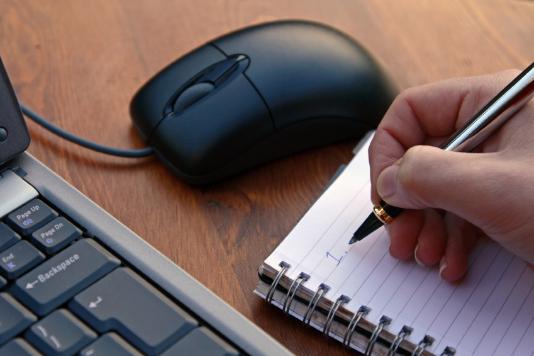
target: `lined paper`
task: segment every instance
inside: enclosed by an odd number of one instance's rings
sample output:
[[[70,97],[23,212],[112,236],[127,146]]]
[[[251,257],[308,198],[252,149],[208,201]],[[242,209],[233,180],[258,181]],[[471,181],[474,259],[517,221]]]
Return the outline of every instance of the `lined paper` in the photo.
[[[364,304],[372,309],[367,319],[375,324],[383,314],[394,319],[388,330],[396,334],[404,324],[413,327],[414,331],[410,338],[415,344],[427,334],[437,339],[429,350],[439,353],[447,346],[455,347],[458,355],[534,355],[534,272],[522,261],[493,242],[487,241],[480,242],[470,257],[468,275],[459,285],[453,285],[440,279],[437,268],[428,269],[411,262],[401,262],[389,256],[389,242],[385,229],[380,229],[362,241],[352,245],[347,245],[354,231],[365,219],[371,211],[369,173],[367,152],[369,137],[345,170],[319,199],[265,262],[276,267],[282,260],[292,265],[286,274],[291,278],[296,278],[301,271],[312,276],[305,285],[313,291],[323,282],[330,287],[327,297],[335,301],[341,294],[351,298],[347,308],[354,311]]]

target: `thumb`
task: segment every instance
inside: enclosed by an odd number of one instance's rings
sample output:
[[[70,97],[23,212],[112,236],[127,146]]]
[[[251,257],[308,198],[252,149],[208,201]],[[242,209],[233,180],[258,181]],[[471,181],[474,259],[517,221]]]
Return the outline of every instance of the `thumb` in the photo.
[[[475,153],[464,153],[445,151],[435,147],[427,146],[414,146],[409,149],[399,161],[383,170],[377,178],[377,191],[381,198],[389,204],[395,206],[412,209],[435,208],[443,209],[465,217],[470,216],[479,209],[480,200],[486,197],[491,200],[495,200],[495,195],[490,194],[494,187],[487,185],[498,183],[494,180],[488,179],[494,166],[490,161],[491,154]]]

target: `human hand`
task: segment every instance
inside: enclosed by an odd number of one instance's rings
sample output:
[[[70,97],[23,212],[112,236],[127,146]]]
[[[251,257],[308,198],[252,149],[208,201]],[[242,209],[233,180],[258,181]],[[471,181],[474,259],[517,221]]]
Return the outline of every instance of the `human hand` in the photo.
[[[394,101],[378,127],[369,149],[373,203],[378,204],[381,198],[391,205],[408,209],[387,226],[391,241],[390,254],[405,261],[414,257],[418,263],[428,266],[440,263],[440,277],[452,282],[462,278],[467,269],[469,253],[479,236],[488,236],[529,263],[534,263],[534,101],[528,104],[472,153],[449,152],[436,148],[467,121],[520,72],[513,70],[490,75],[449,80],[404,90]]]

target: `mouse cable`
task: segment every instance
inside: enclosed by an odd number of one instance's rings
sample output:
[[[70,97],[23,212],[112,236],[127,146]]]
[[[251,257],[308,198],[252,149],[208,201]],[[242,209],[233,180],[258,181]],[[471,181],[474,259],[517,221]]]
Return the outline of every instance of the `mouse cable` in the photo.
[[[80,137],[53,124],[20,102],[20,107],[23,114],[36,123],[54,134],[68,141],[94,151],[105,154],[126,158],[143,158],[151,155],[155,152],[152,147],[147,147],[139,149],[124,149],[105,146],[89,140]]]

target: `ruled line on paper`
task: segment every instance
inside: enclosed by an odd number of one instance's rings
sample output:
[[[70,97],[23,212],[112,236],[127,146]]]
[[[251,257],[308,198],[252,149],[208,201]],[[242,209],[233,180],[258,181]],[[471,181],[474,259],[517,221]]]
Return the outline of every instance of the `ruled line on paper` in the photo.
[[[465,315],[474,313],[473,320],[475,320],[481,310],[480,306],[483,300],[490,297],[494,293],[493,285],[498,284],[508,265],[506,258],[510,256],[504,249],[496,249],[497,251],[494,258],[489,257],[492,262],[485,270],[487,272],[494,272],[492,273],[483,273],[474,286],[468,296],[465,300],[463,305],[456,314],[454,319],[444,333],[440,343],[438,343],[438,347],[443,345],[444,339],[451,338],[448,333],[455,332],[461,339],[461,334],[468,332],[467,323],[472,324],[464,317],[461,322],[458,322],[459,318]],[[454,336],[455,344],[461,345],[461,340],[456,339],[458,336]],[[487,291],[485,294],[481,294],[481,290],[488,290],[489,288],[492,292]],[[501,263],[503,257],[505,264]],[[485,287],[482,283],[488,284]],[[482,289],[479,287],[484,287],[487,289]],[[498,275],[498,278],[494,278]]]
[[[481,312],[487,304],[490,299],[494,294],[496,289],[499,285],[502,280],[503,277],[510,267],[513,261],[513,258],[510,258],[508,263],[506,267],[501,273],[497,281],[495,282],[491,291],[486,297],[483,304],[481,306],[476,315],[469,324],[465,330],[469,331],[474,323],[477,319]],[[467,334],[467,332],[466,331],[458,342],[458,344],[461,344]]]
[[[449,296],[441,308],[432,321],[429,328],[430,329],[437,323],[439,323],[439,317],[443,312],[444,309],[448,304],[451,299],[455,294],[458,290],[457,289],[451,290]],[[482,255],[481,250],[482,249],[479,249],[473,258],[473,262],[471,266],[476,263],[481,256]]]
[[[534,321],[534,317],[532,317],[527,327],[524,331],[519,341],[514,349],[511,354],[512,355],[514,355],[516,352],[518,348],[521,344],[524,338],[527,334],[527,333],[530,329]]]
[[[499,309],[495,314],[492,319],[485,331],[477,343],[475,350],[477,350],[484,339],[485,339],[487,334],[490,329],[490,327],[495,321],[497,317],[502,311],[504,307],[508,301],[514,290],[516,289],[517,285],[527,270],[528,267],[525,264],[523,271],[519,277],[515,282],[513,287],[510,290],[505,300],[502,304]]]
[[[502,335],[498,344],[502,344],[502,343],[504,339],[509,333],[512,326],[517,319],[520,313],[522,308],[521,308],[527,300],[531,297],[534,290],[534,284],[530,289],[528,294],[524,298],[520,308],[517,308],[517,310],[514,316],[514,317],[510,323],[507,327],[505,331]],[[492,356],[494,356],[498,350],[498,348],[495,348],[492,354]]]
[[[368,304],[376,297],[378,293],[382,288],[386,282],[392,275],[393,269],[395,269],[398,265],[400,262],[401,261],[397,261],[393,268],[385,279],[381,282],[379,286],[372,295],[366,304]]]
[[[396,295],[397,295],[399,288],[401,288],[404,284],[406,280],[414,270],[416,268],[415,265],[412,264],[411,268],[402,280],[398,285],[387,301],[380,310],[378,314],[382,314],[383,313],[385,308],[389,305],[395,296]],[[370,304],[373,302],[371,299]]]

